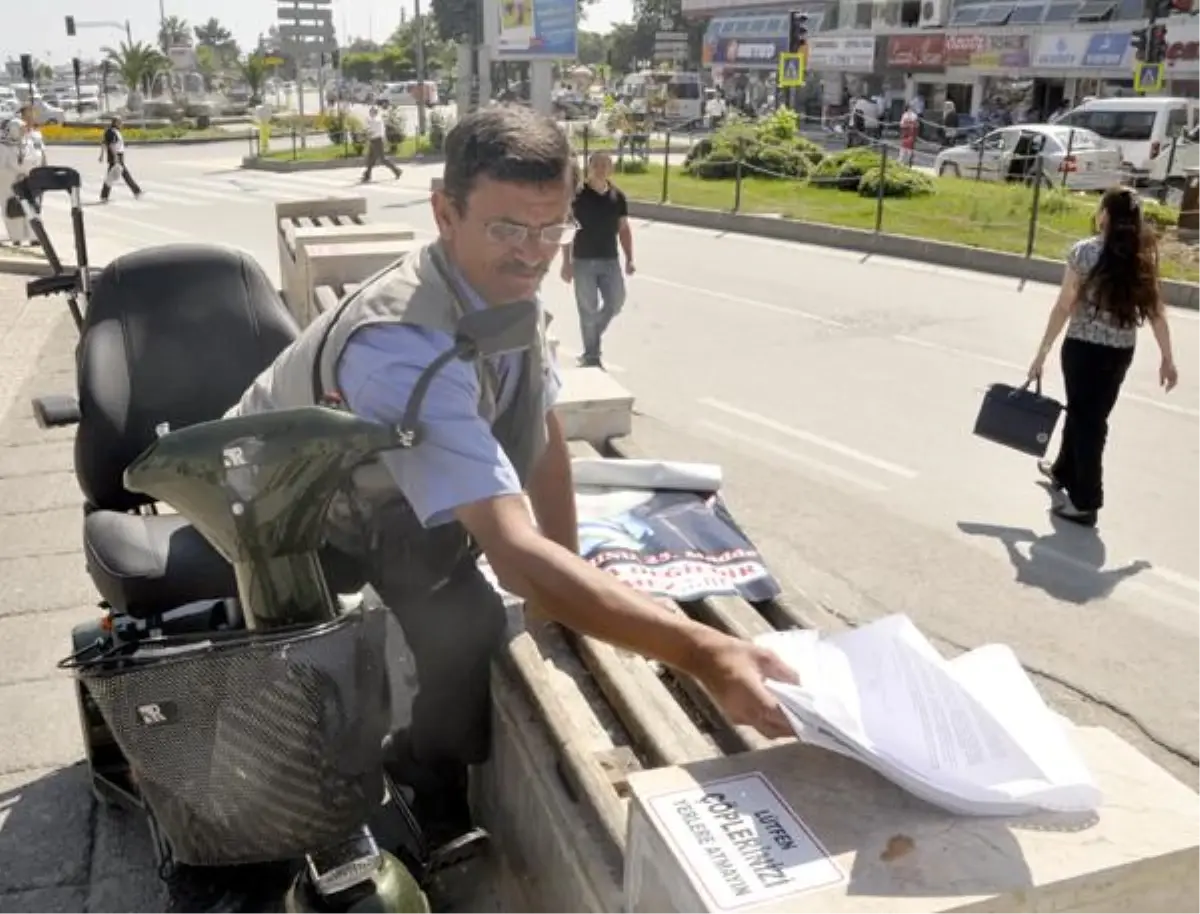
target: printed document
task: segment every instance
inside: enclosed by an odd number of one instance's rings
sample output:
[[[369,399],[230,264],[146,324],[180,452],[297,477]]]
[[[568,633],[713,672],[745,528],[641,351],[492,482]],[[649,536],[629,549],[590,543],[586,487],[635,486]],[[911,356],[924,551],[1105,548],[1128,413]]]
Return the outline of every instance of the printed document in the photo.
[[[1076,812],[1095,810],[1101,803],[1100,792],[1071,742],[1064,721],[1047,707],[1010,648],[990,644],[947,662],[906,616],[895,615],[825,639],[810,631],[773,632],[758,639],[797,671],[801,685],[769,682],[801,740],[857,759],[915,795],[951,811],[968,815],[1018,815],[1044,810]]]

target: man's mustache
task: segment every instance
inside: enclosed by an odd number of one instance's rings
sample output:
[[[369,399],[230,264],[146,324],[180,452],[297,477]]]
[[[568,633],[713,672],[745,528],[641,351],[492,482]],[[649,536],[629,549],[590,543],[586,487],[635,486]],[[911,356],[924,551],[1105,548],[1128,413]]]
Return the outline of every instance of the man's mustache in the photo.
[[[534,279],[543,277],[549,271],[550,261],[548,260],[535,265],[531,265],[518,261],[507,261],[499,268],[502,273],[526,279]]]

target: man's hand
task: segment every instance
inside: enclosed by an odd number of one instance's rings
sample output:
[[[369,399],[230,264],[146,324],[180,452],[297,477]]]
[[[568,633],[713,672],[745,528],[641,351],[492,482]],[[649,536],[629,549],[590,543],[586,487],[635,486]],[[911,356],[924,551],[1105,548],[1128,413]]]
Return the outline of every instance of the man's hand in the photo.
[[[630,276],[634,275],[635,271],[635,266],[632,260],[626,260],[625,267],[625,273]]]
[[[568,284],[572,283],[573,279],[573,264],[570,262],[564,259],[561,269],[561,277],[564,282]]]
[[[718,705],[723,709],[733,723],[752,726],[768,738],[795,735],[776,699],[765,687],[764,680],[769,679],[793,684],[798,682],[795,672],[773,652],[742,640],[714,632],[716,638],[697,659],[693,673]]]

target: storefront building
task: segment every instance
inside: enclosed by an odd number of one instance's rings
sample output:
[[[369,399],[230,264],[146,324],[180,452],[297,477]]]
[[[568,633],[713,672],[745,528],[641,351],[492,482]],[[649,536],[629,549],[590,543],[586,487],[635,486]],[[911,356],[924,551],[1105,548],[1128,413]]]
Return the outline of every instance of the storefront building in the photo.
[[[998,103],[1021,118],[1046,116],[1063,102],[1076,103],[1087,97],[1132,93],[1133,56],[1130,35],[1145,24],[1143,0],[833,0],[822,7],[810,6],[810,68],[828,104],[836,104],[855,93],[883,94],[891,110],[918,96],[929,111],[950,99],[963,114],[984,116]],[[1179,15],[1167,20],[1167,81],[1163,94],[1197,97],[1200,60],[1200,26],[1196,17]],[[717,23],[766,16],[755,0],[683,0],[684,15],[713,17],[710,28]],[[757,63],[761,70],[773,70],[786,40],[786,7],[771,10],[778,27],[770,57]],[[737,55],[766,54],[737,46]],[[714,49],[713,60],[724,60],[723,51]]]

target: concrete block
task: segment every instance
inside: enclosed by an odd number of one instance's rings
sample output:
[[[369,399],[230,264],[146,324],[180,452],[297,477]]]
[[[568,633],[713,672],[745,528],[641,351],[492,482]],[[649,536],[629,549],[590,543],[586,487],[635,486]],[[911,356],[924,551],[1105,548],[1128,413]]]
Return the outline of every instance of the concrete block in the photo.
[[[365,197],[329,198],[278,202],[275,206],[281,285],[285,300],[294,309],[293,300],[302,293],[301,277],[297,274],[296,253],[294,246],[287,237],[287,228],[348,225],[360,224],[367,213],[367,202]]]
[[[63,441],[51,441],[40,444],[32,444],[24,447],[0,446],[0,477],[6,478],[19,477],[33,477],[57,472],[74,471],[74,455],[73,442]],[[37,480],[29,479],[31,485],[37,484]]]
[[[710,761],[632,774],[625,880],[626,911],[848,912],[890,914],[953,911],[1195,911],[1197,876],[1196,794],[1104,728],[1074,728],[1071,736],[1104,791],[1104,807],[1092,816],[1041,815],[1024,819],[954,816],[923,803],[853,760],[799,743]]]
[[[415,250],[418,245],[414,238],[323,244],[314,244],[302,249],[297,262],[301,271],[304,294],[303,304],[293,309],[301,325],[305,326],[318,315],[315,291],[320,286],[338,287],[362,282]]]
[[[103,613],[98,607],[79,606],[30,616],[17,614],[0,615],[0,644],[20,645],[20,649],[11,651],[0,669],[0,684],[71,678],[70,672],[58,669],[56,664],[72,652],[71,631],[76,625],[98,619]],[[36,626],[37,638],[28,638],[31,626]]]
[[[346,243],[397,240],[413,240],[416,232],[410,227],[399,223],[341,224],[325,224],[310,226],[287,223],[281,225],[283,240],[292,258],[291,274],[282,274],[285,300],[297,318],[302,317],[297,311],[309,291],[304,284],[304,262],[305,252],[310,246]],[[315,315],[309,314],[309,321]]]
[[[71,764],[83,757],[84,752],[74,682],[67,677],[0,685],[0,707],[5,709],[3,723],[3,742],[0,746],[0,772],[14,772],[26,769],[49,769]]]
[[[568,440],[583,440],[599,446],[609,439],[631,434],[634,397],[607,373],[597,368],[573,368],[561,371],[563,386],[556,409]]]
[[[6,584],[0,594],[0,616],[28,614],[96,604],[99,598],[86,571],[83,551],[65,552],[0,559],[0,579]]]
[[[42,511],[34,517],[27,513],[9,514],[0,514],[0,559],[15,558],[38,555],[52,555],[74,550],[80,547],[83,521],[84,517],[80,504],[72,506]]]
[[[74,507],[79,508],[82,502],[82,496],[73,470],[64,472],[48,473],[33,481],[27,478],[0,478],[0,515],[29,514],[60,508]]]

